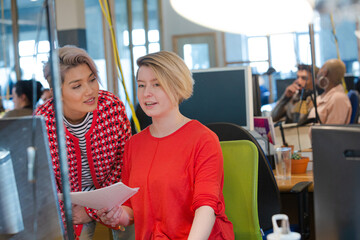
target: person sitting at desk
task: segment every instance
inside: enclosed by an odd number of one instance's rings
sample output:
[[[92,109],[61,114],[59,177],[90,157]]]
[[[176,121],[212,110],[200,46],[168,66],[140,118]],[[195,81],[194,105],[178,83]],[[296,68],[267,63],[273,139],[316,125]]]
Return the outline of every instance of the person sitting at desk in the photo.
[[[131,187],[140,187],[139,192],[122,206],[116,206],[112,209],[101,209],[98,214],[103,222],[112,226],[135,224],[135,234],[136,240],[151,239],[190,239],[230,240],[234,239],[233,225],[228,219],[225,213],[225,206],[223,194],[223,160],[220,143],[216,134],[196,120],[192,120],[182,115],[179,109],[179,104],[190,97],[193,91],[193,81],[190,71],[183,60],[173,52],[162,51],[144,56],[137,60],[138,70],[136,78],[138,86],[138,98],[141,107],[147,115],[151,117],[152,123],[142,131],[131,138],[126,144],[124,154],[124,164],[122,179],[123,183]]]
[[[284,93],[277,103],[271,114],[274,122],[280,121],[285,116],[285,123],[298,123],[300,124],[306,121],[311,108],[313,107],[313,103],[311,97],[312,89],[313,91],[311,65],[300,64],[298,67],[297,77],[295,81],[290,85],[286,89]],[[317,74],[318,68],[315,68],[315,74]]]
[[[342,80],[346,72],[346,68],[344,63],[340,60],[336,59],[330,59],[322,66],[317,76],[316,83],[320,88],[324,89],[324,92],[316,98],[318,115],[320,119],[320,124],[346,124],[350,123],[352,109],[350,101],[342,85]],[[309,114],[309,118],[316,118],[314,107]]]
[[[31,116],[33,113],[33,82],[36,80],[21,80],[17,82],[16,83],[12,89],[12,93],[14,105],[14,109],[9,111],[4,114],[3,118],[18,117],[27,116]],[[41,98],[42,92],[43,87],[41,83],[37,81],[36,82],[36,102]]]

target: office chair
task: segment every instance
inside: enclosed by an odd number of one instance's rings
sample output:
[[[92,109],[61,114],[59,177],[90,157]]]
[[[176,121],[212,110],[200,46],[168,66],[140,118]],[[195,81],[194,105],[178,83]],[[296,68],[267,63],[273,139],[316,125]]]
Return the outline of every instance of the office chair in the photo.
[[[272,229],[272,224],[271,219],[272,215],[280,213],[281,205],[280,197],[280,193],[276,183],[276,181],[269,163],[262,149],[256,139],[245,129],[235,124],[223,122],[221,123],[213,123],[207,124],[207,127],[218,135],[220,141],[244,140],[248,140],[254,143],[258,150],[259,161],[258,168],[258,207],[259,221],[261,228],[265,231]]]
[[[351,103],[352,108],[352,112],[351,116],[350,123],[358,123],[359,113],[359,92],[358,94],[357,90],[349,90],[348,95],[349,99]]]
[[[272,232],[272,224],[271,219],[273,215],[281,212],[281,204],[280,193],[273,173],[269,163],[261,147],[255,138],[247,130],[242,127],[232,123],[222,122],[212,123],[205,125],[211,130],[216,133],[220,141],[244,140],[248,140],[254,143],[258,150],[259,161],[258,166],[258,211],[260,227],[265,233],[265,235]],[[308,200],[308,190],[309,182],[300,182],[294,186],[291,192],[297,195],[299,215],[299,231],[302,235],[302,239],[307,239],[310,235],[309,213]]]
[[[140,104],[138,103],[135,108],[135,113],[138,119],[140,126],[140,130],[142,130],[146,128],[148,126],[152,124],[152,120],[151,117],[147,116],[140,106]],[[130,121],[131,126],[132,134],[133,135],[137,133],[135,126],[135,124],[133,118],[131,118]]]
[[[225,202],[225,207],[226,214],[230,221],[232,222],[235,236],[235,239],[261,240],[262,236],[259,223],[257,207],[257,190],[258,168],[258,152],[256,146],[251,141],[243,140],[238,140],[236,141],[228,141],[220,142],[224,159],[224,184],[223,191]]]

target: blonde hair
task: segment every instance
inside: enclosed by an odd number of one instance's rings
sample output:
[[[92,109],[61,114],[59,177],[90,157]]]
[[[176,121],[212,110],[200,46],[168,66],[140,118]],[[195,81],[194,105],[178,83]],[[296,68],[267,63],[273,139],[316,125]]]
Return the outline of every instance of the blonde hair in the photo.
[[[165,51],[159,51],[161,52],[152,53],[139,58],[137,62],[138,67],[145,66],[149,67],[153,70],[156,77],[162,87],[169,97],[172,102],[179,104],[183,101],[187,99],[192,95],[193,91],[193,87],[194,81],[192,77],[192,73],[181,58],[173,52]],[[138,79],[138,71],[137,73],[136,79]]]
[[[66,45],[58,49],[58,53],[60,69],[59,69],[61,77],[61,84],[63,84],[65,75],[69,69],[76,67],[82,64],[86,64],[90,69],[97,79],[98,79],[98,72],[95,63],[85,50],[71,45]],[[53,87],[52,84],[50,64],[50,61],[48,61],[44,68],[43,73],[44,71],[44,76],[47,80],[51,88]]]

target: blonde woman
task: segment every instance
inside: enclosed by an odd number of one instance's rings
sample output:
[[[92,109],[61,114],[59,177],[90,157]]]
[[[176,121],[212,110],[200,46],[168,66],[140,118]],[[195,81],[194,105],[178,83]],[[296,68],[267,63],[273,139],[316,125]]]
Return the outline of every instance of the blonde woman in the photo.
[[[139,58],[137,62],[139,68],[137,73],[138,95],[139,104],[145,113],[152,118],[152,124],[141,132],[130,139],[126,146],[124,156],[123,182],[131,187],[140,187],[140,191],[122,206],[118,206],[112,209],[102,209],[98,213],[103,222],[113,226],[135,224],[135,238],[140,240],[151,239],[224,239],[229,240],[234,239],[232,223],[227,219],[222,191],[223,187],[223,159],[218,137],[200,122],[188,118],[180,113],[179,108],[180,103],[191,96],[193,91],[193,80],[190,71],[180,57],[173,53],[162,51]]]

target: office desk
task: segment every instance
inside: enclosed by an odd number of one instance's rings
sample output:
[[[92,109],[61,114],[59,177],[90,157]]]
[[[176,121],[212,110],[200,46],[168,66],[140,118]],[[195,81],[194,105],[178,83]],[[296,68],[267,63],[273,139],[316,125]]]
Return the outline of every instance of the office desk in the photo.
[[[292,174],[291,179],[285,180],[280,180],[276,178],[276,172],[274,169],[274,173],[277,183],[278,187],[280,192],[290,192],[293,186],[299,182],[306,181],[314,181],[313,175],[313,171],[307,171],[306,173],[300,174]],[[313,185],[312,183],[309,187],[309,192],[313,192]]]
[[[291,179],[287,180],[282,180],[276,179],[280,193],[282,209],[281,212],[287,215],[291,224],[299,224],[299,200],[297,194],[290,193],[290,191],[298,182],[309,181],[314,181],[313,175],[313,171],[307,171],[306,173],[300,174],[292,174]],[[308,220],[310,225],[310,235],[309,240],[315,240],[314,210],[313,199],[313,195],[314,187],[313,183],[309,186],[308,203],[309,210],[308,214],[309,218]],[[275,170],[274,173],[275,175]]]

